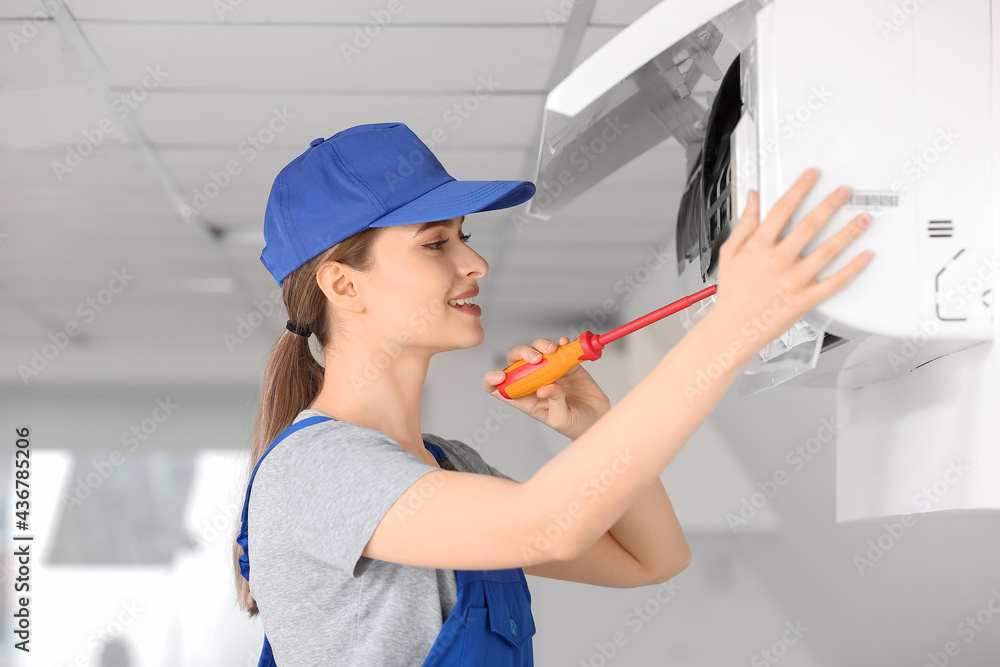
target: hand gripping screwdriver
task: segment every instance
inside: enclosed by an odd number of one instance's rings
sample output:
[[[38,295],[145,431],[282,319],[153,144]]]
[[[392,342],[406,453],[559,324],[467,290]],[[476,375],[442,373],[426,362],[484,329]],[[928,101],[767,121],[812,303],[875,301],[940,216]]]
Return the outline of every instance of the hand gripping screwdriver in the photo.
[[[505,375],[504,381],[496,386],[499,392],[504,398],[513,399],[529,395],[541,387],[553,382],[582,361],[599,359],[606,344],[689,306],[716,293],[716,285],[712,285],[700,291],[685,297],[601,335],[596,335],[589,331],[584,331],[576,340],[561,346],[550,354],[543,354],[542,359],[534,363],[529,363],[524,360],[517,360],[504,369]]]

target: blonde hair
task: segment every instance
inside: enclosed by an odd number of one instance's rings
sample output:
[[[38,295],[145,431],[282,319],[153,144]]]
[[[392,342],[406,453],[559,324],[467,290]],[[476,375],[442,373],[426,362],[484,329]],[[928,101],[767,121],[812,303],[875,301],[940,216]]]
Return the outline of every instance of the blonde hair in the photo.
[[[314,357],[309,347],[309,339],[286,330],[279,336],[268,357],[262,377],[258,406],[250,448],[250,463],[245,482],[238,496],[244,498],[251,473],[273,440],[292,423],[300,411],[307,408],[322,388],[324,369]],[[313,258],[287,276],[282,283],[283,299],[290,323],[298,328],[309,327],[323,350],[330,341],[333,318],[327,316],[327,298],[316,282],[318,268],[325,262],[335,261],[366,273],[373,268],[375,243],[384,227],[373,227],[358,232]],[[238,516],[233,536],[232,553],[238,605],[252,618],[260,611],[250,592],[249,583],[241,574],[238,560],[244,551],[237,541],[242,522]]]

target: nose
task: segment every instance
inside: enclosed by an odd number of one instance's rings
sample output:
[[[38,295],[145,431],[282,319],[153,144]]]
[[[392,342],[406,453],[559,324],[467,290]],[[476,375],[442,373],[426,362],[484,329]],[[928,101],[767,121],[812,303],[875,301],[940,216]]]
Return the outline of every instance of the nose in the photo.
[[[489,270],[489,265],[487,261],[473,249],[469,246],[465,246],[469,252],[467,256],[465,272],[466,275],[472,275],[485,276]]]

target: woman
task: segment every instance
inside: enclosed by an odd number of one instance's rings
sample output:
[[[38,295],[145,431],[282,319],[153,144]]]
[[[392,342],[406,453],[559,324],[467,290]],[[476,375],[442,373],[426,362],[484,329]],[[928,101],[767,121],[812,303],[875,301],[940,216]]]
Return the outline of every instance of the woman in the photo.
[[[760,348],[856,276],[867,262],[862,256],[819,283],[814,278],[865,226],[858,218],[803,259],[799,254],[846,197],[833,193],[779,242],[778,235],[818,175],[810,169],[758,225],[756,193],[722,250],[715,308],[615,408],[581,365],[530,396],[508,401],[494,387],[504,379],[502,371],[487,372],[483,388],[574,441],[522,485],[491,467],[469,445],[420,431],[420,397],[430,358],[438,352],[477,346],[484,338],[478,307],[460,300],[475,296],[489,267],[461,234],[467,213],[512,207],[534,196],[534,185],[522,181],[456,182],[404,123],[379,123],[353,127],[312,145],[278,174],[267,203],[262,261],[282,288],[289,321],[268,359],[260,395],[245,502],[233,553],[239,604],[252,615],[261,612],[266,635],[261,665],[532,665],[531,640],[535,630],[524,573],[618,587],[654,584],[673,577],[688,565],[691,553],[658,476]],[[555,343],[542,339],[509,349],[508,362],[554,351]],[[307,346],[315,333],[326,363],[321,368]]]

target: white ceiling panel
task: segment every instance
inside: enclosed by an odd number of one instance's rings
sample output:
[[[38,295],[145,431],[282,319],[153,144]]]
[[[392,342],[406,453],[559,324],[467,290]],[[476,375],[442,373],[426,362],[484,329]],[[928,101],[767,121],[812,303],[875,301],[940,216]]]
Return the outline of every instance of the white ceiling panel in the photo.
[[[108,101],[107,89],[94,82],[84,82],[62,85],[19,89],[11,88],[0,90],[0,145],[10,149],[37,148],[64,146],[69,153],[76,144],[85,144],[78,150],[87,151],[88,147],[105,142],[118,143],[128,142],[128,137]]]
[[[48,19],[49,14],[44,5],[34,0],[5,0],[0,6],[0,18],[9,19],[22,19],[34,27],[37,23]],[[25,28],[25,30],[30,30],[30,28]]]
[[[103,188],[87,193],[75,192],[67,188],[62,188],[49,196],[6,196],[4,218],[13,219],[23,218],[28,221],[36,221],[54,216],[66,216],[72,219],[97,220],[104,216],[131,216],[138,220],[172,220],[171,215],[177,215],[177,219],[183,221],[181,215],[172,211],[163,192],[159,187],[144,189],[125,190],[113,188]]]
[[[135,275],[135,281],[128,281],[127,293],[139,287],[151,293],[189,291],[184,281],[193,278],[226,278],[225,269],[212,246],[192,240],[163,241],[144,229],[132,235],[103,233],[97,229],[81,228],[75,235],[65,234],[65,241],[55,242],[51,239],[12,236],[3,242],[9,252],[18,254],[4,270],[4,276],[19,276],[18,298],[33,299],[49,311],[69,318],[78,304],[89,296],[96,294],[114,278],[114,272],[124,269],[131,275]]]
[[[153,92],[136,108],[136,115],[151,142],[158,146],[203,144],[216,147],[237,147],[250,134],[256,134],[269,123],[276,108],[294,116],[285,128],[276,134],[270,145],[305,147],[316,137],[327,138],[346,128],[368,123],[403,122],[434,151],[454,146],[525,146],[534,142],[533,128],[541,114],[544,101],[543,94],[507,93],[498,88],[497,93],[480,100],[466,93],[412,94],[358,94],[269,92],[247,93],[216,91],[197,92],[162,90]]]
[[[205,232],[193,225],[187,225],[181,219],[171,225],[161,222],[147,224],[141,220],[122,220],[109,219],[96,222],[81,222],[54,235],[45,227],[24,225],[12,230],[3,242],[18,251],[5,258],[5,267],[27,269],[42,256],[70,270],[102,263],[114,264],[126,256],[139,263],[155,262],[161,259],[198,260],[214,258],[214,246],[203,243]],[[40,278],[44,282],[50,275],[54,281],[66,281],[55,272],[50,272]],[[93,246],[82,250],[89,241]]]
[[[207,2],[203,0],[177,0],[170,2],[159,2],[152,0],[72,0],[72,11],[79,20],[99,19],[150,22],[187,22],[302,23],[341,23],[372,24],[369,31],[374,32],[379,24],[535,24],[564,23],[568,14],[563,9],[567,3],[563,0],[508,0],[491,3],[472,3],[460,0],[448,0],[431,3],[388,2],[384,0],[364,0],[347,3],[316,0],[286,0],[282,2],[255,2],[244,0],[232,0],[228,2]]]
[[[0,32],[5,43],[0,50],[0,80],[5,88],[18,89],[50,86],[91,81],[91,77],[65,40],[59,28],[50,20],[32,20],[22,21],[0,21]],[[42,4],[33,3],[38,11],[42,9]]]
[[[353,39],[351,28],[336,26],[207,25],[90,23],[81,24],[82,30],[111,74],[111,86],[138,85],[147,66],[164,74],[157,87],[259,91],[477,91],[486,96],[493,90],[516,91],[543,91],[556,55],[562,30],[548,27],[386,27],[361,53],[348,60],[338,46]]]
[[[98,145],[77,163],[73,161],[69,172],[64,171],[61,166],[67,166],[67,152],[79,152],[75,145],[64,145],[42,150],[4,150],[0,156],[0,194],[28,194],[29,190],[40,196],[62,194],[84,194],[98,188],[103,192],[155,186],[156,181],[146,168],[139,155],[133,148],[119,141],[107,140]]]

